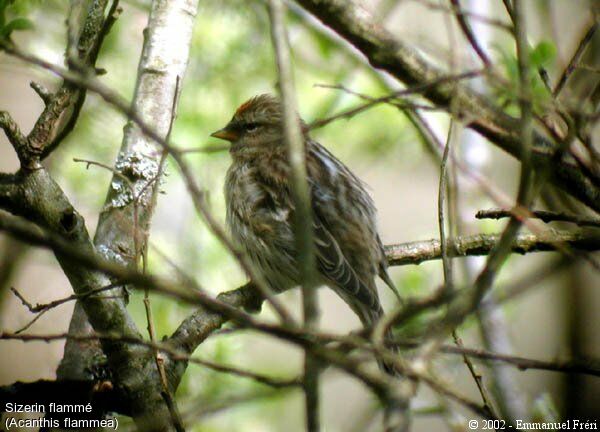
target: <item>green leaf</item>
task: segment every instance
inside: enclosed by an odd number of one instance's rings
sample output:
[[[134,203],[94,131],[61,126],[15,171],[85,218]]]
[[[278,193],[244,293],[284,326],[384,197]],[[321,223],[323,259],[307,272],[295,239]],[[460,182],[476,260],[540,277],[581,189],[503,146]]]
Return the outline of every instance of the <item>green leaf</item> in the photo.
[[[538,43],[530,53],[530,60],[533,66],[540,67],[547,65],[550,62],[556,57],[556,49],[555,45],[547,41],[543,41]]]
[[[31,29],[34,27],[33,22],[26,18],[17,18],[9,22],[5,27],[5,29],[10,29],[10,31],[19,30],[26,30]]]
[[[8,5],[7,0],[0,0],[0,31],[1,33],[3,26],[4,28],[5,20],[6,20],[5,13],[6,6]]]
[[[0,30],[0,38],[8,38],[14,30],[27,30],[33,28],[33,24],[29,19],[25,18],[15,18],[3,27]]]

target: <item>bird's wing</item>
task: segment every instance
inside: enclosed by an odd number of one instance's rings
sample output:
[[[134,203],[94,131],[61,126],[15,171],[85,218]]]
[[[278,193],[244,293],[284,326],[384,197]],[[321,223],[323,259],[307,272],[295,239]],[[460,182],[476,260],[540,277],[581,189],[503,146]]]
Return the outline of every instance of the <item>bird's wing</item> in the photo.
[[[338,287],[349,297],[357,300],[369,308],[378,311],[380,307],[376,292],[362,282],[344,256],[336,240],[330,232],[323,224],[316,210],[313,216],[313,221],[317,263],[319,269],[321,273]]]
[[[404,303],[396,287],[388,273],[387,268],[387,262],[384,247],[378,234],[377,236],[377,240],[381,254],[382,258],[379,264],[378,272],[379,276],[391,290],[398,300],[400,304]]]
[[[322,206],[326,205],[313,187],[311,201],[313,217],[313,229],[316,259],[318,271],[333,287],[337,288],[346,302],[355,301],[361,304],[367,309],[379,311],[380,307],[376,291],[362,281],[344,255],[343,251],[328,225],[331,221],[325,216]],[[276,239],[278,250],[283,254],[291,258],[296,256],[296,248],[292,226],[295,207],[289,187],[264,189],[274,197],[274,207],[282,206],[291,210],[285,218],[273,218],[274,211],[268,211],[271,226],[278,226]],[[357,309],[354,304],[349,304],[353,309]]]

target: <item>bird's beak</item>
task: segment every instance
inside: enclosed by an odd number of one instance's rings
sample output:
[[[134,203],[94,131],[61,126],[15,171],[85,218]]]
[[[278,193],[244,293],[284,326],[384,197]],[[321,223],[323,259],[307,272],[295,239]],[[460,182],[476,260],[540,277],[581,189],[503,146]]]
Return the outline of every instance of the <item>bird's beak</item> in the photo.
[[[239,137],[239,135],[234,131],[233,131],[226,126],[226,127],[223,128],[211,134],[210,136],[231,142],[236,141]]]

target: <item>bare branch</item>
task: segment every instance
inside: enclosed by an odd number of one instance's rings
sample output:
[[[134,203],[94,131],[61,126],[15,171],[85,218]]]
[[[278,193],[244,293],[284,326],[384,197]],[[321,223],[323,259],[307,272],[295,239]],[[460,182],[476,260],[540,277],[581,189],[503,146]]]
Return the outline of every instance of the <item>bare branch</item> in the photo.
[[[566,373],[572,373],[583,374],[593,376],[600,376],[600,361],[597,359],[576,359],[552,361],[546,361],[533,359],[510,355],[462,346],[442,345],[439,350],[444,353],[459,355],[481,360],[504,363],[515,367],[520,370],[542,370]],[[417,348],[423,343],[419,341],[405,341],[400,340],[395,341],[400,347],[407,348]]]
[[[49,105],[51,102],[54,95],[45,87],[41,84],[32,81],[31,83],[30,81],[30,86],[40,97],[44,103],[45,105]]]
[[[557,250],[560,243],[564,242],[576,250],[597,250],[600,239],[595,239],[575,233],[549,231],[542,235],[524,234],[517,235],[511,245],[511,252],[522,254],[534,252]],[[439,240],[418,241],[386,246],[386,255],[390,265],[397,265],[418,264],[427,261],[441,258],[441,248]],[[480,234],[478,235],[466,236],[457,238],[448,245],[448,252],[450,257],[480,256],[488,254],[496,244],[501,236],[497,234]]]
[[[454,340],[457,347],[462,350],[462,354],[463,360],[475,382],[484,403],[484,406],[492,416],[499,417],[495,410],[491,396],[487,388],[483,382],[483,378],[469,357],[464,350],[464,346],[462,340],[458,335],[456,329],[452,334]],[[444,346],[438,349],[443,350]]]
[[[105,10],[108,4],[108,0],[100,1],[86,1],[81,3],[82,9],[80,18],[75,16],[76,10],[71,10],[67,21],[71,31],[68,37],[66,54],[69,67],[75,69],[85,74],[101,74],[99,69],[95,65],[102,45],[119,15],[119,0],[113,0],[105,18]],[[86,89],[73,86],[65,79],[60,87],[45,104],[46,108],[29,135],[33,142],[38,142],[40,137],[52,130],[52,135],[46,135],[46,140],[41,151],[41,159],[46,158],[71,133],[77,122],[86,97]],[[41,97],[39,90],[34,88]]]
[[[514,21],[520,84],[519,88],[520,100],[520,111],[521,119],[519,129],[521,140],[521,170],[516,205],[528,211],[534,197],[534,175],[532,163],[533,133],[533,108],[531,98],[531,83],[529,59],[529,47],[525,23],[525,8],[522,0],[514,0],[513,17]],[[511,246],[523,223],[523,219],[513,215],[493,250],[487,258],[485,266],[476,278],[473,288],[472,298],[466,307],[473,309],[477,307],[485,294],[491,287],[495,279],[510,253]],[[496,374],[496,385],[500,411],[511,423],[523,418],[527,415],[527,409],[519,391],[517,383],[510,373],[505,373],[500,369]],[[490,317],[486,320],[482,320],[482,325],[488,325],[488,331],[484,332],[484,338],[490,334]],[[495,337],[500,335],[504,336],[505,332],[494,332]]]
[[[539,219],[546,223],[551,222],[567,222],[575,224],[579,226],[587,226],[600,227],[600,219],[578,216],[573,214],[539,210],[532,210],[530,213],[532,217]],[[500,219],[513,216],[515,211],[500,209],[489,209],[487,210],[481,210],[476,213],[475,217],[478,219]]]
[[[276,325],[259,324],[255,322],[248,326],[257,330],[263,331],[308,349],[321,360],[337,367],[363,381],[385,404],[391,394],[394,378],[386,377],[380,372],[373,373],[361,367],[361,362],[351,359],[346,356],[325,347],[312,339],[316,338],[320,343],[333,338],[329,335],[320,336],[312,332],[307,335],[308,330],[287,328]],[[175,352],[166,344],[156,344],[133,337],[109,334],[75,335],[66,333],[49,335],[30,335],[24,334],[18,335],[4,332],[0,334],[0,339],[7,339],[27,341],[39,340],[48,341],[70,338],[81,340],[100,340],[159,349],[175,359],[195,361],[187,355]],[[485,418],[490,418],[486,411],[478,404],[461,395],[442,383],[405,365],[392,353],[386,350],[370,349],[380,355],[400,370],[407,376],[414,379],[421,380],[437,392],[444,396],[456,401],[475,413]],[[353,345],[358,348],[369,348],[360,341],[342,336],[339,340]],[[296,385],[293,380],[288,382],[282,386]]]
[[[68,333],[39,335],[25,334],[19,334],[7,332],[0,332],[0,340],[18,340],[26,342],[33,341],[43,341],[48,342],[56,340],[69,339],[75,339],[80,341],[99,340],[125,343],[134,346],[142,346],[161,353],[168,356],[172,361],[176,362],[183,361],[203,366],[216,371],[254,380],[255,381],[276,388],[282,388],[299,386],[301,382],[297,379],[279,379],[235,367],[227,366],[210,361],[190,356],[190,355],[172,348],[167,344],[149,341],[139,338],[133,338],[126,336],[106,334],[72,335]]]
[[[432,10],[438,10],[448,14],[457,14],[462,17],[468,17],[472,19],[508,32],[512,31],[512,26],[506,22],[462,8],[456,11],[454,7],[450,7],[427,0],[414,0]]]
[[[203,147],[193,148],[185,148],[177,149],[181,154],[190,153],[205,153],[207,154],[228,151],[230,147],[229,145],[208,145]]]
[[[440,235],[440,250],[442,262],[444,286],[448,292],[452,292],[454,283],[453,278],[452,265],[447,252],[449,242],[451,242],[446,233],[446,219],[445,215],[446,201],[446,197],[448,186],[447,172],[448,158],[450,154],[450,149],[453,137],[454,125],[454,121],[451,121],[448,132],[440,167],[440,173],[438,191],[438,227]]]
[[[440,85],[476,78],[482,74],[482,70],[475,70],[457,74],[438,77],[430,82],[420,84],[401,90],[393,92],[392,94],[377,98],[370,97],[366,95],[355,92],[343,86],[337,85],[316,85],[319,87],[339,89],[367,100],[369,102],[347,110],[327,118],[315,121],[309,125],[309,130],[320,128],[325,126],[332,122],[342,118],[348,119],[377,105],[383,103],[387,103],[402,109],[411,108],[411,105],[403,101],[400,102],[394,101],[403,96],[422,94]],[[434,107],[430,107],[416,105],[412,105],[412,107],[421,109]],[[435,107],[437,110],[442,108]]]
[[[116,287],[112,284],[105,287],[91,290],[87,293],[81,294],[75,294],[43,304],[39,304],[33,305],[25,299],[23,295],[13,287],[9,288],[13,293],[30,312],[37,315],[25,325],[16,331],[14,332],[17,334],[21,333],[26,330],[47,312],[52,309],[70,301],[83,299],[89,296],[99,294],[99,293],[111,290]],[[113,296],[107,296],[103,298],[116,298]]]
[[[463,33],[472,47],[473,49],[486,67],[491,66],[491,62],[489,58],[477,39],[470,25],[466,19],[466,15],[462,10],[459,0],[450,0],[454,10],[456,18]]]
[[[588,45],[591,41],[596,31],[600,25],[600,23],[595,17],[594,21],[584,34],[567,66],[561,75],[552,93],[554,97],[558,96],[564,87],[570,76],[577,67]]]
[[[15,147],[21,163],[25,168],[32,169],[38,168],[40,159],[48,155],[73,128],[85,99],[85,88],[79,88],[64,80],[61,86],[56,92],[52,93],[37,84],[32,83],[32,87],[44,101],[45,107],[28,136],[26,140],[20,139],[20,146]],[[86,14],[81,15],[82,23],[77,42],[76,61],[81,70],[93,69],[102,42],[110,27],[106,22],[111,21],[111,14],[105,21],[104,12],[109,0],[98,0],[90,4]],[[0,49],[10,53],[14,45],[9,41],[0,43]],[[113,0],[113,9],[118,4],[118,0]]]
[[[302,292],[304,326],[309,329],[315,328],[318,322],[317,281],[315,249],[310,191],[307,178],[306,153],[304,139],[297,113],[294,83],[287,35],[284,22],[284,7],[281,0],[269,0],[269,15],[271,23],[271,39],[274,47],[279,78],[279,87],[283,108],[283,124],[284,136],[290,168],[290,184],[295,209],[294,220],[295,241],[298,254]],[[319,408],[319,364],[307,350],[304,361],[304,383],[306,426],[309,432],[316,432],[320,431]]]
[[[27,154],[28,140],[26,136],[22,134],[19,127],[9,113],[5,111],[0,111],[0,127],[4,132],[9,141],[12,145],[22,165],[23,164],[27,164]]]

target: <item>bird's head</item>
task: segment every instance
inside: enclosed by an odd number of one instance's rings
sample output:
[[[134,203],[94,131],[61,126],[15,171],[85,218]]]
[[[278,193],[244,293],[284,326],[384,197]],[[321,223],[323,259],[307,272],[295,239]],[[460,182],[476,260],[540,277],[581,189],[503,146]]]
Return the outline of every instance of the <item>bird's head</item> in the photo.
[[[229,123],[221,129],[211,134],[210,136],[228,141],[232,143],[232,150],[244,148],[251,148],[275,146],[282,145],[283,141],[282,122],[283,111],[281,103],[279,99],[269,94],[261,94],[248,100],[238,107]],[[302,123],[304,130],[305,128],[304,123]]]

